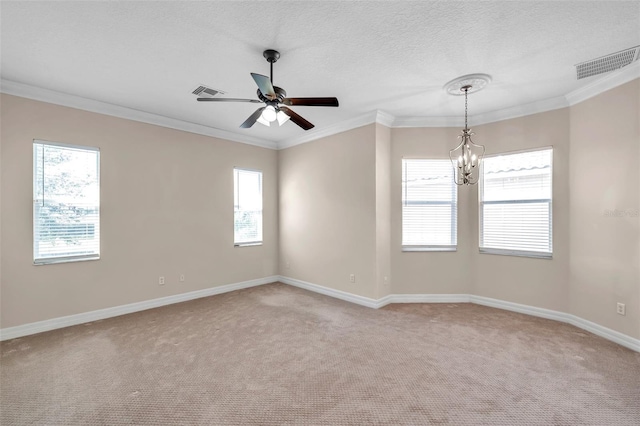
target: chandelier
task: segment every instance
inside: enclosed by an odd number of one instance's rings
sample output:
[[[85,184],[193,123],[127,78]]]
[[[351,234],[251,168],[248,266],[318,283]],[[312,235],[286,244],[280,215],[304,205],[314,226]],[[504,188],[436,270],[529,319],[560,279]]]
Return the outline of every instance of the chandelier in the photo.
[[[454,180],[457,185],[474,185],[478,183],[480,175],[480,164],[485,151],[485,146],[474,144],[471,138],[474,134],[468,127],[468,94],[478,91],[485,87],[491,80],[490,76],[483,74],[472,74],[455,79],[445,85],[445,90],[450,94],[459,96],[463,94],[465,97],[465,126],[461,133],[458,137],[461,141],[457,147],[450,151],[450,157],[454,170]]]

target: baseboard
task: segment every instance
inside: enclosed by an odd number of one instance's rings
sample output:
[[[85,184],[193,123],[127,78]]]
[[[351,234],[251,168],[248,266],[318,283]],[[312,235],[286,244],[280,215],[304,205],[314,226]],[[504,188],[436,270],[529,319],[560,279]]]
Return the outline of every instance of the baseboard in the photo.
[[[371,308],[378,308],[389,302],[383,304],[383,299],[374,299],[338,290],[333,289],[301,280],[283,276],[279,276],[279,281],[286,284],[335,298]]]
[[[640,353],[640,340],[592,322],[574,315],[557,311],[495,299],[479,296],[471,295],[470,298],[471,303],[492,307],[549,319],[570,324],[599,336],[616,343]]]
[[[279,276],[271,276],[263,278],[230,284],[149,300],[67,316],[7,328],[0,330],[0,341],[16,338],[75,325],[109,318],[122,315],[159,307],[191,300],[215,295],[274,282],[278,281]]]
[[[470,302],[481,305],[515,312],[543,318],[550,319],[562,322],[568,322],[571,315],[558,311],[510,302],[481,296],[469,295]]]
[[[332,289],[315,284],[287,277],[279,276],[280,282],[339,299],[376,309],[392,303],[472,303],[548,319],[570,324],[640,353],[640,340],[576,316],[558,311],[510,302],[486,297],[467,294],[391,294],[379,299],[373,299],[342,291]]]
[[[0,330],[0,341],[11,339],[80,324],[104,319],[191,300],[220,294],[279,281],[286,284],[363,306],[376,309],[392,303],[472,303],[558,321],[570,324],[640,353],[640,340],[584,319],[567,313],[480,296],[465,294],[394,294],[375,299],[362,296],[283,276],[271,276],[263,278],[214,287],[165,297],[108,308],[11,327]]]
[[[466,303],[470,302],[470,296],[466,294],[395,294],[388,296],[390,303]]]

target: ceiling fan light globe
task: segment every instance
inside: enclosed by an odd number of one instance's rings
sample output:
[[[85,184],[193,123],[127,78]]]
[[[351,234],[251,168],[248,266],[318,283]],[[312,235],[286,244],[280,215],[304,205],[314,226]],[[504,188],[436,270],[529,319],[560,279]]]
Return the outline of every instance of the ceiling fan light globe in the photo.
[[[262,114],[255,120],[259,123],[268,127],[270,127],[270,122],[264,119]]]
[[[290,119],[290,117],[282,111],[278,111],[277,114],[277,120],[279,125],[281,126]]]
[[[276,120],[277,116],[276,110],[275,109],[272,105],[268,105],[263,111],[261,115],[261,118],[268,122],[272,122]]]

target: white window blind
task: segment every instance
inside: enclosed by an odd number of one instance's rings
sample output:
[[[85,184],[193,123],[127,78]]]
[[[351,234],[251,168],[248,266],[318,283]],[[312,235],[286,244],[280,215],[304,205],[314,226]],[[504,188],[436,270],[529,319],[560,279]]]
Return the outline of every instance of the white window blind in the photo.
[[[486,157],[482,163],[482,177],[480,185],[480,251],[485,253],[506,254],[536,257],[552,257],[552,164],[553,150],[547,149]]]
[[[257,245],[262,243],[263,235],[262,212],[263,203],[262,196],[262,172],[259,171],[234,168],[234,243],[236,246],[251,245]]]
[[[456,249],[457,241],[457,186],[454,181],[452,163],[447,159],[402,159],[402,241],[403,251],[452,251]]]
[[[39,264],[78,260],[97,259],[100,254],[100,213],[99,152],[98,148],[68,146],[35,141],[33,145],[34,167],[33,189],[34,199],[33,220],[34,232],[34,263]]]

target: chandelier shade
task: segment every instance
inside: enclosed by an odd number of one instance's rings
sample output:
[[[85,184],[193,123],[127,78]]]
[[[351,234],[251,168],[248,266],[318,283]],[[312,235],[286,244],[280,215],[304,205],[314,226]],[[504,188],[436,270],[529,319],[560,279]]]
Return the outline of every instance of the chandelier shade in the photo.
[[[474,133],[469,129],[464,128],[459,138],[461,142],[457,147],[450,151],[450,157],[454,170],[454,180],[457,185],[474,185],[478,183],[480,172],[480,163],[484,155],[485,147],[481,145],[477,145],[472,141],[471,137]]]

